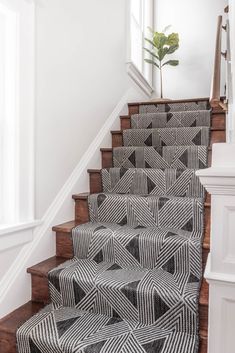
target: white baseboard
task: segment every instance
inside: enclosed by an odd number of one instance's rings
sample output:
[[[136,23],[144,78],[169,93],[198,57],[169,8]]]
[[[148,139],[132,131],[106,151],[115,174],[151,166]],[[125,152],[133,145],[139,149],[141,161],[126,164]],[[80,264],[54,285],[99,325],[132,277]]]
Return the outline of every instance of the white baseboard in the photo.
[[[75,193],[87,191],[88,180],[87,169],[97,167],[100,163],[100,147],[106,147],[111,146],[111,142],[110,131],[116,123],[115,129],[119,124],[119,116],[124,113],[124,109],[130,101],[139,99],[142,100],[146,98],[137,93],[135,89],[130,88],[121,99],[98,133],[96,137],[89,147],[68,179],[54,200],[44,216],[40,225],[35,229],[32,242],[23,247],[9,269],[0,282],[0,317],[4,316],[30,299],[30,276],[25,274],[27,267],[35,264],[55,254],[55,239],[52,235],[52,226],[69,220],[73,219],[74,209],[74,205],[71,196]]]

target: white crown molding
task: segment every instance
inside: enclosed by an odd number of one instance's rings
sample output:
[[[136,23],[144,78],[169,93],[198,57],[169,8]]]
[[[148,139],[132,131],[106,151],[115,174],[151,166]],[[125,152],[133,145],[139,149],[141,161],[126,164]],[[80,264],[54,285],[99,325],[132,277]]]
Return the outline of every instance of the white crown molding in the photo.
[[[154,90],[152,86],[151,86],[143,75],[138,69],[132,61],[126,63],[127,71],[127,72],[130,77],[139,87],[148,97],[151,97]]]

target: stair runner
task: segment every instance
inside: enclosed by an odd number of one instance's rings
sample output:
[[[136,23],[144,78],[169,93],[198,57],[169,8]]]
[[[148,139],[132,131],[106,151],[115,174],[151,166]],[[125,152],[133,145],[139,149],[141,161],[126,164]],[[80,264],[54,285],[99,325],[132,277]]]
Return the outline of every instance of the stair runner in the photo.
[[[74,258],[52,270],[48,276],[51,304],[19,328],[17,334],[18,349],[19,353],[143,353],[198,353],[199,336],[198,304],[202,273],[202,242],[204,226],[204,190],[195,174],[196,169],[207,167],[207,161],[211,114],[206,102],[180,104],[140,105],[140,114],[131,117],[131,129],[123,132],[124,147],[114,148],[113,155],[113,168],[102,170],[103,193],[88,196],[90,222],[76,227],[72,231],[73,238]]]

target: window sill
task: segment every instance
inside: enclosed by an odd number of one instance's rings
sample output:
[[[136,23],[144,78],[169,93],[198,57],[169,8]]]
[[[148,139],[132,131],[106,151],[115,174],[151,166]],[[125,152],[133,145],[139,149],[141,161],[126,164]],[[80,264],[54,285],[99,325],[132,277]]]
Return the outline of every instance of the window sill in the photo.
[[[151,97],[154,90],[152,86],[151,86],[143,75],[134,64],[133,62],[127,62],[127,72],[128,74],[131,78],[140,88],[147,96]]]
[[[10,224],[0,225],[0,252],[5,251],[11,248],[22,246],[32,241],[33,239],[33,232],[34,228],[35,228],[41,224],[41,220],[34,220],[27,222],[14,224]]]
[[[12,224],[6,224],[0,225],[0,236],[9,234],[29,229],[32,229],[40,225],[42,221],[38,220],[34,220],[34,221],[20,223]]]

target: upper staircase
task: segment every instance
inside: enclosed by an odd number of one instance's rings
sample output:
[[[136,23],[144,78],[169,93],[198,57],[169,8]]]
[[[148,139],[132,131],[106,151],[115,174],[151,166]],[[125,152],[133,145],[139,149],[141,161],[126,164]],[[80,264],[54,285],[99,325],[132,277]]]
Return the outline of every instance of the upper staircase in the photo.
[[[27,269],[32,281],[32,297],[30,301],[0,321],[0,353],[17,353],[16,333],[19,328],[18,335],[19,353],[67,352],[68,347],[77,346],[76,352],[117,352],[121,352],[192,353],[198,345],[197,326],[199,313],[199,353],[207,353],[208,311],[208,286],[202,276],[210,247],[210,196],[204,191],[194,171],[211,165],[212,143],[225,142],[226,137],[225,112],[222,108],[210,108],[208,98],[168,101],[159,103],[143,102],[129,104],[129,115],[120,117],[120,131],[112,131],[112,148],[101,148],[102,165],[100,170],[89,170],[90,192],[73,196],[75,207],[74,221],[52,227],[56,235],[56,255]],[[54,305],[57,327],[52,329],[49,324],[50,308],[46,308],[35,319],[30,318],[52,301]],[[170,351],[167,343],[172,332],[177,332]],[[83,320],[73,333],[70,329],[78,319]],[[87,336],[95,337],[98,328],[102,334],[95,342]],[[154,289],[152,283],[158,283],[158,292]],[[157,322],[156,327],[150,332],[149,327]],[[64,312],[62,307],[73,308]],[[114,338],[116,329],[119,339]],[[56,331],[59,337],[54,337]]]

